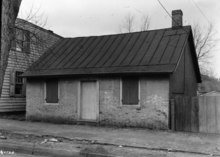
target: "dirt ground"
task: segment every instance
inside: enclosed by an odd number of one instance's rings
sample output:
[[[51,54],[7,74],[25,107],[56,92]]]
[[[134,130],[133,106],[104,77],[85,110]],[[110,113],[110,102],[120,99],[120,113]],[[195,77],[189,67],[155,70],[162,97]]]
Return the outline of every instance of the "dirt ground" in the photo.
[[[207,134],[185,133],[177,132],[146,130],[148,129],[122,128],[99,127],[93,126],[71,125],[63,125],[46,123],[22,121],[7,119],[0,119],[0,143],[6,143],[8,142],[20,144],[24,143],[30,146],[34,149],[38,147],[54,149],[69,150],[79,152],[83,156],[88,153],[93,154],[101,154],[106,156],[143,157],[141,156],[158,157],[183,157],[216,156],[220,156],[220,135],[214,134]]]
[[[8,119],[21,121],[25,121],[25,114],[27,113],[23,112],[11,112],[7,113],[1,113],[0,115],[0,119]]]

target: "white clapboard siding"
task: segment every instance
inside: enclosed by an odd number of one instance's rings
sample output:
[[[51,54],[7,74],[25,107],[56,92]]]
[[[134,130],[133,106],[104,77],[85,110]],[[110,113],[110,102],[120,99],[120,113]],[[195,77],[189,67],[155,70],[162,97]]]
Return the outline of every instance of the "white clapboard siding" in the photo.
[[[3,85],[2,89],[2,93],[0,96],[0,112],[22,111],[25,111],[26,102],[25,98],[20,98],[10,97],[10,80],[11,72],[14,71],[24,71],[35,61],[45,52],[48,47],[50,47],[59,40],[62,38],[50,32],[52,31],[48,31],[30,23],[26,22],[22,24],[22,29],[24,29],[28,30],[33,33],[36,32],[47,42],[41,43],[37,43],[33,41],[30,41],[30,53],[28,54],[22,52],[11,50],[9,54],[8,63],[4,77]]]
[[[39,55],[31,55],[29,58],[20,52],[11,51],[9,56],[8,65],[5,74],[3,84],[2,92],[0,100],[0,112],[8,112],[21,111],[25,111],[26,106],[26,102],[25,98],[18,98],[10,97],[10,75],[11,71],[25,71],[28,67],[28,66],[39,58]]]
[[[26,103],[26,99],[24,98],[13,98],[7,97],[9,98],[0,98],[0,112],[4,112],[19,111],[25,111]]]

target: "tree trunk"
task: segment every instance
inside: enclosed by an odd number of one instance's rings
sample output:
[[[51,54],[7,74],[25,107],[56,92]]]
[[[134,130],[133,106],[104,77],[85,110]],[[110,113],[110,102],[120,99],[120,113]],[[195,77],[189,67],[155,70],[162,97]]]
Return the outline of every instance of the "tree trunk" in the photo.
[[[0,95],[1,97],[3,83],[4,79],[5,72],[7,67],[9,54],[11,45],[11,42],[14,37],[14,27],[15,21],[17,17],[19,11],[20,3],[21,5],[21,0],[0,0],[2,1],[1,10],[1,39],[0,64]]]

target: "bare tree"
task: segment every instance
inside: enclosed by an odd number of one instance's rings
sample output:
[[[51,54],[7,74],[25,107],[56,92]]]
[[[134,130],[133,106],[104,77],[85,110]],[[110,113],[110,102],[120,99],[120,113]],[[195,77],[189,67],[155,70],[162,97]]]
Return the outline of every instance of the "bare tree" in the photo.
[[[150,17],[147,15],[146,15],[142,17],[142,21],[140,30],[143,31],[145,31],[149,29],[150,25]]]
[[[203,72],[201,73],[208,73],[206,72],[210,71],[210,67],[207,67],[208,63],[209,64],[212,57],[212,53],[217,44],[219,40],[215,37],[215,32],[212,24],[211,24],[206,28],[201,28],[199,24],[197,24],[193,26],[192,29],[197,56],[201,71]],[[138,21],[136,17],[134,15],[128,14],[130,15],[126,16],[121,26],[120,27],[120,31],[123,33],[125,33],[137,31],[145,31],[149,29],[150,23],[150,17],[148,16],[144,16]]]
[[[1,9],[2,13],[1,18],[1,43],[0,62],[0,94],[1,96],[3,82],[5,73],[7,67],[9,54],[11,46],[11,43],[14,37],[14,29],[15,21],[17,17],[19,10],[21,2],[21,0],[2,0],[2,4]]]
[[[18,18],[23,19],[26,21],[30,22],[40,27],[41,27],[45,28],[47,24],[47,16],[41,11],[41,7],[35,8],[34,9],[34,5],[32,5],[32,7],[26,12],[24,13],[21,9],[21,11]],[[16,25],[18,25],[16,26],[21,25],[22,27],[23,23],[19,24],[19,21],[16,21]]]
[[[215,47],[218,41],[215,37],[214,34],[214,30],[212,25],[210,24],[207,29],[202,29],[198,24],[194,26],[192,31],[193,31],[195,47],[196,49],[198,61],[201,63],[209,63],[209,59],[212,57],[211,53],[212,51]]]
[[[121,29],[120,27],[121,32],[133,32],[134,30],[134,16],[130,14],[126,16],[124,20],[124,22],[121,27]]]
[[[28,12],[24,15],[20,14],[19,18],[24,20],[19,20],[19,19],[15,21],[15,26],[19,28],[23,28],[23,27],[27,29],[28,25],[27,22],[30,22],[40,27],[45,28],[47,24],[47,18],[44,13],[40,12],[40,6],[38,9],[34,9],[33,6],[32,6]],[[43,42],[44,44],[46,39],[43,38],[40,33],[42,32],[38,29],[35,29],[34,27],[30,30],[31,32],[29,37],[31,41],[36,41],[43,44]]]
[[[208,24],[210,25],[206,28],[201,28],[201,26],[197,24],[192,28],[192,29],[196,51],[198,60],[200,67],[201,72],[204,74],[210,74],[211,70],[212,71],[209,65],[210,65],[210,60],[213,58],[212,53],[214,50],[216,46],[219,41],[216,37],[215,35],[215,31],[212,24]]]
[[[202,68],[201,70],[202,74],[216,79],[216,75],[218,75],[214,72],[213,68],[209,67],[205,67],[207,68]]]
[[[20,14],[19,19],[16,20],[15,24],[16,34],[14,40],[13,39],[14,47],[17,47],[21,49],[24,47],[24,44],[28,47],[28,44],[32,46],[29,46],[29,50],[34,45],[35,47],[34,49],[35,53],[31,55],[38,56],[51,46],[51,42],[54,39],[50,39],[50,36],[45,36],[45,35],[40,28],[45,28],[47,24],[47,18],[44,13],[40,12],[41,8],[35,9],[34,10],[33,5],[26,14]],[[24,53],[23,57],[25,57],[25,61],[24,61],[28,66],[32,64],[36,59],[36,57],[30,57],[30,53]],[[13,66],[19,65],[17,58],[20,58],[16,56],[21,54],[19,53],[12,53],[13,57],[15,61],[15,65]],[[20,37],[23,36],[24,40],[24,41],[21,42],[19,37]],[[24,50],[19,50],[22,51]]]
[[[139,20],[133,15],[129,14],[125,17],[125,18],[122,24],[119,28],[120,28],[120,32],[124,33],[128,33],[136,31],[145,31],[149,29],[150,25],[150,17],[147,15],[142,16]]]

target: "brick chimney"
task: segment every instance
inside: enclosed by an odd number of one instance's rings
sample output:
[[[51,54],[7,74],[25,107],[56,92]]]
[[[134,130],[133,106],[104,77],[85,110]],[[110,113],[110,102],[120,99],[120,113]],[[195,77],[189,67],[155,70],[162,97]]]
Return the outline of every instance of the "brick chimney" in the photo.
[[[183,26],[182,23],[182,18],[183,14],[182,10],[173,10],[172,13],[172,28],[182,27]]]

